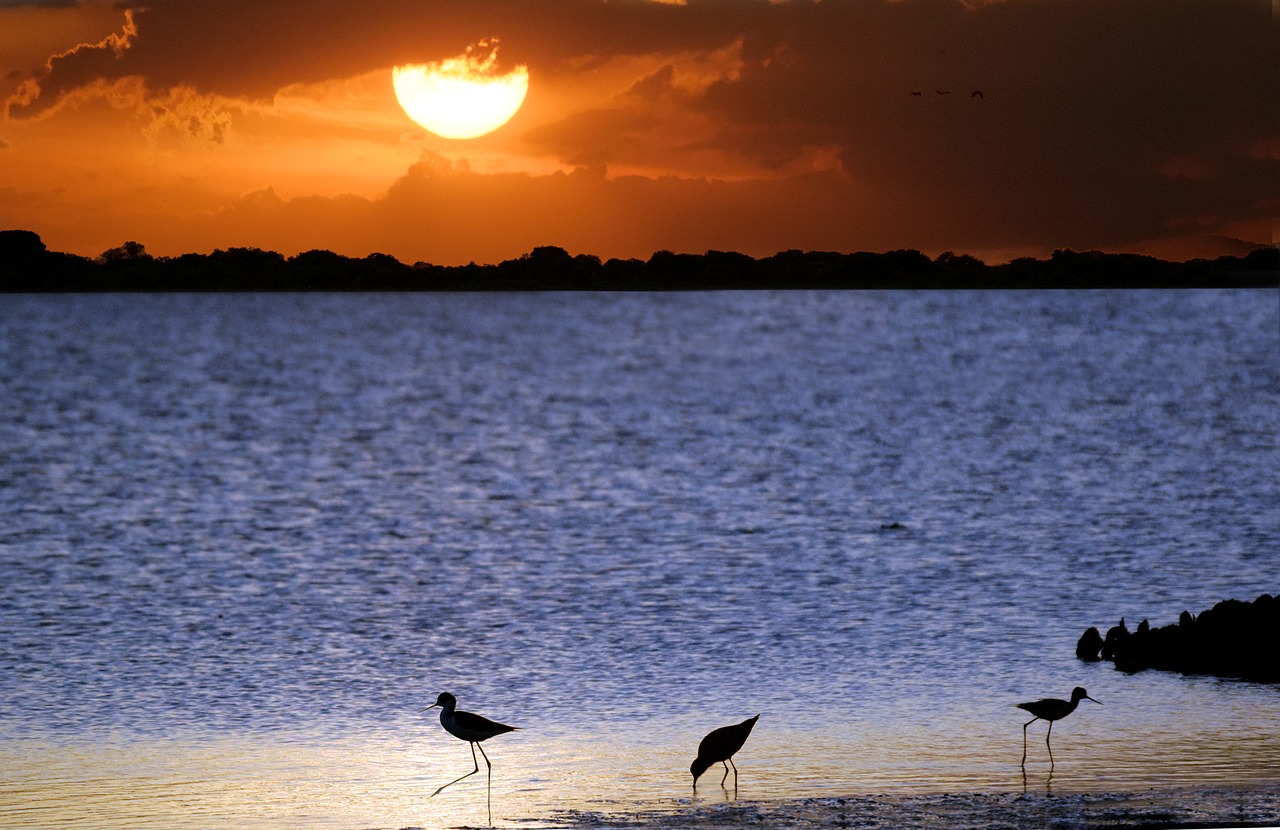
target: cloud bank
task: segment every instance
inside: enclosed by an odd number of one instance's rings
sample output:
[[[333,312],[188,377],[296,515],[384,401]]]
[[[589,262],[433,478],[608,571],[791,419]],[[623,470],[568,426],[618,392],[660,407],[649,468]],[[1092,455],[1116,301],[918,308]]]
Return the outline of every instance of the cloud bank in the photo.
[[[21,156],[34,123],[121,116],[120,125],[151,147],[165,134],[203,146],[202,164],[235,173],[207,180],[209,191],[233,180],[244,184],[212,210],[178,211],[166,223],[142,196],[126,210],[174,244],[256,244],[281,250],[327,247],[353,254],[381,249],[408,261],[495,261],[546,243],[606,256],[645,256],[654,250],[735,249],[758,255],[790,247],[1038,252],[1056,247],[1118,249],[1161,238],[1246,235],[1262,243],[1280,208],[1280,115],[1273,103],[1277,36],[1268,5],[1250,0],[1022,0],[968,5],[947,0],[789,2],[688,0],[685,4],[564,0],[551,15],[541,6],[504,0],[351,3],[159,0],[125,11],[118,31],[52,53],[40,74],[18,79],[7,98],[6,157]],[[504,130],[480,142],[451,144],[421,136],[373,86],[352,95],[353,79],[378,77],[397,63],[433,61],[494,35],[502,38],[502,60],[529,66],[532,87],[525,108]],[[363,192],[326,189],[319,171],[339,141],[396,171]],[[310,193],[298,183],[303,157],[313,157]]]

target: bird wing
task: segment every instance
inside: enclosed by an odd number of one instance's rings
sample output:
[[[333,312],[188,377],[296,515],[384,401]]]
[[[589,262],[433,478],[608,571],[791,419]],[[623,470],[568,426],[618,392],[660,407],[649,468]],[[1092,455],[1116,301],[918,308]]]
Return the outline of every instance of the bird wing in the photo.
[[[455,711],[454,718],[459,727],[470,731],[481,732],[490,732],[497,734],[516,730],[519,728],[500,723],[471,712]]]
[[[1025,710],[1040,718],[1051,720],[1056,720],[1062,717],[1071,710],[1067,701],[1049,698],[1015,705]]]
[[[711,732],[701,741],[698,751],[698,756],[716,761],[727,759],[736,753],[745,743],[759,715],[740,723],[719,728]]]

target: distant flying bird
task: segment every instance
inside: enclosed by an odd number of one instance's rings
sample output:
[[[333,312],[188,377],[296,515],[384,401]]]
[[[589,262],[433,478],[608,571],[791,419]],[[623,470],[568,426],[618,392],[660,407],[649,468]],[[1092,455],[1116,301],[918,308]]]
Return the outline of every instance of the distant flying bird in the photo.
[[[923,92],[917,91],[912,91],[910,94],[913,96],[921,96]]]
[[[439,694],[436,703],[419,711],[424,711],[441,706],[440,721],[445,730],[455,737],[467,741],[471,745],[474,770],[438,788],[430,797],[434,797],[446,788],[478,772],[478,762],[475,755],[477,746],[485,759],[488,770],[488,798],[489,820],[492,825],[491,796],[491,786],[492,766],[480,743],[486,739],[518,729],[518,728],[499,723],[473,713],[456,710],[456,696],[446,692]]]
[[[971,98],[985,98],[981,90],[976,90],[971,93]]]
[[[947,95],[951,94],[950,90],[939,90],[935,89],[936,94],[941,95]]]
[[[699,745],[697,758],[691,764],[690,771],[693,776],[693,787],[696,792],[696,780],[713,764],[719,762],[725,764],[725,772],[721,782],[722,788],[727,778],[730,765],[732,765],[735,778],[735,792],[737,788],[737,770],[731,759],[733,755],[742,748],[760,715],[759,714],[740,723],[716,729],[705,736]]]
[[[1052,767],[1053,761],[1050,739],[1053,722],[1064,718],[1073,712],[1082,699],[1087,699],[1097,703],[1102,704],[1090,697],[1083,687],[1077,687],[1073,689],[1070,702],[1059,699],[1042,699],[1037,701],[1015,704],[1019,708],[1023,709],[1034,715],[1033,719],[1024,724],[1024,752],[1021,763],[1025,766],[1026,752],[1026,731],[1028,726],[1036,720],[1045,719],[1049,724],[1046,740]]]

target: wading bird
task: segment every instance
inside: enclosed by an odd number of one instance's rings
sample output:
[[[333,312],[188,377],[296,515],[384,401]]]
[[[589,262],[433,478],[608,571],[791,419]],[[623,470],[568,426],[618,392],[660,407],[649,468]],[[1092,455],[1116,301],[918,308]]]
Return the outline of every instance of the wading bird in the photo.
[[[690,769],[693,776],[693,787],[696,792],[696,780],[713,764],[719,762],[725,764],[725,773],[721,781],[722,788],[727,778],[733,755],[742,748],[760,715],[758,714],[740,723],[716,729],[705,736],[699,745],[697,758],[692,762]],[[736,792],[738,775],[735,764],[733,765]]]
[[[1036,720],[1043,719],[1050,723],[1046,737],[1046,745],[1048,749],[1052,768],[1053,760],[1050,739],[1053,722],[1064,718],[1073,712],[1082,699],[1087,699],[1101,705],[1101,703],[1090,697],[1083,687],[1076,687],[1073,691],[1070,701],[1058,699],[1042,699],[1037,701],[1015,704],[1019,708],[1023,709],[1034,715],[1033,719],[1024,724],[1024,752],[1021,763],[1025,765],[1027,748],[1026,743],[1026,731],[1028,726]]]
[[[448,787],[478,772],[478,762],[475,755],[476,748],[486,739],[518,729],[518,728],[496,722],[476,714],[457,710],[455,695],[445,692],[439,695],[436,703],[421,710],[423,712],[436,707],[441,707],[440,721],[445,730],[452,735],[469,743],[472,750],[474,770],[438,788],[431,797],[435,796]],[[492,823],[491,800],[491,788],[492,766],[482,747],[479,747],[481,755],[485,758],[488,771],[487,800],[490,826]]]

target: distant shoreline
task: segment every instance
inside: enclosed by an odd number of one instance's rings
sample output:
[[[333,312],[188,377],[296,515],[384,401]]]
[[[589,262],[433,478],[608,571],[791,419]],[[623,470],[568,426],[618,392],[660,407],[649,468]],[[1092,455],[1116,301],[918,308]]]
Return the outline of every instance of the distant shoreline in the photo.
[[[384,253],[354,258],[319,249],[289,257],[255,248],[239,248],[173,257],[153,257],[134,241],[90,258],[48,250],[38,235],[28,230],[0,230],[0,293],[133,292],[301,292],[632,291],[760,289],[1058,289],[1115,288],[1280,288],[1280,249],[1265,246],[1245,255],[1171,262],[1143,255],[1059,250],[1047,259],[1020,258],[1001,265],[988,265],[971,256],[946,253],[932,259],[917,250],[851,253],[786,251],[759,259],[735,252],[709,251],[701,255],[658,251],[647,259],[602,259],[552,246],[537,247],[524,256],[492,265],[441,266],[423,262],[405,264]]]

